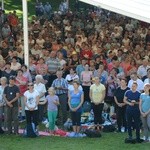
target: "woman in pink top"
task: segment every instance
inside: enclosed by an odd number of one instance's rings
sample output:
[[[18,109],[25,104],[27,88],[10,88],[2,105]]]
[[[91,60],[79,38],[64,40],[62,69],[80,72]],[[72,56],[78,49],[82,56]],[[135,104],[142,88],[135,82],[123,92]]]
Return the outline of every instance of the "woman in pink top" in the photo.
[[[16,81],[15,82],[18,87],[19,87],[20,93],[20,99],[19,99],[21,106],[21,120],[24,120],[25,118],[25,112],[24,97],[23,95],[24,93],[27,89],[27,85],[28,79],[27,78],[23,76],[23,72],[20,68],[17,73]]]
[[[81,80],[83,88],[83,90],[85,94],[83,95],[85,95],[84,98],[85,101],[90,101],[89,94],[89,92],[91,84],[91,80],[93,76],[93,75],[92,71],[89,71],[89,65],[87,65],[89,64],[85,65],[85,71],[82,71],[81,74],[80,80]]]
[[[42,58],[40,58],[37,65],[36,66],[36,74],[41,74],[41,68],[44,68],[46,71],[48,68],[48,66],[44,63],[44,59]]]
[[[123,68],[125,75],[129,74],[128,73],[128,69],[130,66],[130,64],[131,60],[129,56],[126,56],[125,60],[119,65]]]

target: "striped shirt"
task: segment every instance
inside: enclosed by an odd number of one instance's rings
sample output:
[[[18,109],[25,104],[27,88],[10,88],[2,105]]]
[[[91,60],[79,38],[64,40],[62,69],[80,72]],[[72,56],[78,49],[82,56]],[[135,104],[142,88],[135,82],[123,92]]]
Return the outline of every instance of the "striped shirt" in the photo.
[[[68,85],[67,81],[63,78],[59,79],[58,78],[54,80],[52,84],[52,87],[57,88],[57,87],[61,87],[67,89],[68,89]],[[56,89],[56,95],[64,94],[67,93],[67,90],[62,90]]]
[[[61,64],[60,63],[57,59],[53,58],[49,58],[46,63],[48,67],[48,72],[57,72],[57,70],[61,68]]]

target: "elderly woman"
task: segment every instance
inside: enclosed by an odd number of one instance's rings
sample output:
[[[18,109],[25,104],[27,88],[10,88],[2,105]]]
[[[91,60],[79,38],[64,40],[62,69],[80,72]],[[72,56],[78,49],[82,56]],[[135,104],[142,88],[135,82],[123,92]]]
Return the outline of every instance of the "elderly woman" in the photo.
[[[3,125],[2,124],[3,112],[4,114],[4,128],[6,128],[6,113],[5,104],[5,100],[3,98],[3,93],[4,89],[6,86],[7,82],[7,78],[6,77],[2,77],[0,80],[1,85],[0,86],[0,129]]]
[[[44,108],[45,104],[44,106],[45,102],[46,98],[45,99],[46,88],[44,84],[43,83],[44,79],[43,79],[42,75],[36,75],[35,80],[34,88],[37,92],[38,90],[39,96],[38,110],[39,112],[39,122],[42,122],[43,120],[44,110]]]

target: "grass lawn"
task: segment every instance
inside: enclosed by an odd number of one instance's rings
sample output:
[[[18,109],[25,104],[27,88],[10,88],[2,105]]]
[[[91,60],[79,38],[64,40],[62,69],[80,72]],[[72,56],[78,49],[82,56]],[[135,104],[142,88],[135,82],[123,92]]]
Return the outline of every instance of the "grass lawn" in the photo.
[[[22,18],[22,0],[4,0],[4,7],[6,11],[6,13],[10,12],[11,11],[16,10],[17,14],[20,17],[18,18]],[[35,15],[35,6],[36,0],[27,0],[28,2],[28,15],[30,19],[32,15]],[[64,1],[62,0],[39,0],[39,1],[43,2],[44,5],[47,1],[51,4],[53,11],[58,11],[59,6],[60,2]],[[69,0],[69,8],[70,6],[71,10],[74,10],[75,6],[74,8],[75,4],[75,0]],[[81,10],[83,8],[88,8],[90,5],[80,2],[80,6]]]
[[[22,0],[4,0],[4,7],[6,11],[6,13],[10,12],[11,11],[16,10],[19,17],[20,18],[22,18]],[[33,15],[35,15],[35,6],[36,0],[27,0],[28,2],[28,16],[31,17]],[[60,2],[64,0],[41,0],[39,1],[43,2],[43,4],[48,1],[51,5],[54,11],[58,10]],[[74,6],[74,1],[76,0],[70,0],[70,7],[73,8]]]
[[[12,136],[4,135],[0,135],[0,150],[46,150],[92,150],[149,150],[150,146],[150,143],[136,144],[125,144],[124,141],[125,136],[126,138],[126,133],[103,133],[101,138],[74,138],[54,137],[48,137],[28,138],[24,138],[19,136],[15,136],[11,135]]]
[[[25,138],[18,136],[16,136],[0,135],[0,150],[51,150],[100,150],[149,150],[150,148],[150,143],[144,144],[146,143],[140,144],[132,144],[134,145],[128,144],[124,144],[124,140],[127,136],[126,132],[121,134],[117,133],[102,133],[102,137],[100,138],[72,138],[52,137],[40,137],[32,139],[30,138]],[[16,10],[20,18],[22,18],[22,0],[4,0],[5,2],[5,8],[6,12]],[[28,9],[29,17],[35,14],[35,1],[37,0],[28,0]],[[55,10],[57,10],[59,5],[62,0],[40,0],[43,2],[49,1],[54,9]],[[73,2],[76,0],[70,0],[70,6],[72,7],[74,6]]]

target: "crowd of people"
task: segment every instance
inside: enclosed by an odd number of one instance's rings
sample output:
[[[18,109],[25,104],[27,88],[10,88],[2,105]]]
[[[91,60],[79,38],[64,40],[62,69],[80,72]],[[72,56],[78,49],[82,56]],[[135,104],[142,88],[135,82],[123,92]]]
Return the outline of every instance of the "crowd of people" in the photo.
[[[98,8],[84,12],[77,11],[73,12],[66,7],[62,10],[63,2],[60,6],[58,13],[53,11],[51,6],[48,2],[43,6],[42,2],[36,5],[36,14],[28,24],[29,39],[29,66],[24,65],[23,30],[15,11],[6,14],[4,10],[0,10],[0,75],[1,79],[0,94],[0,126],[7,130],[10,135],[12,132],[12,119],[14,122],[14,133],[18,135],[18,115],[20,120],[26,119],[27,123],[34,122],[36,126],[44,120],[45,107],[47,107],[48,119],[50,123],[49,128],[52,133],[58,116],[59,124],[62,126],[66,121],[69,115],[68,108],[69,107],[73,124],[73,130],[76,134],[80,132],[80,124],[82,109],[82,104],[86,101],[91,103],[94,114],[94,121],[97,130],[102,123],[101,116],[105,102],[110,106],[114,106],[117,119],[118,132],[121,132],[122,125],[129,134],[129,138],[132,139],[132,119],[135,123],[136,135],[137,141],[140,141],[140,116],[142,116],[142,121],[144,129],[145,141],[148,141],[148,132],[150,128],[150,27],[148,23],[133,19]]]

